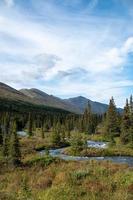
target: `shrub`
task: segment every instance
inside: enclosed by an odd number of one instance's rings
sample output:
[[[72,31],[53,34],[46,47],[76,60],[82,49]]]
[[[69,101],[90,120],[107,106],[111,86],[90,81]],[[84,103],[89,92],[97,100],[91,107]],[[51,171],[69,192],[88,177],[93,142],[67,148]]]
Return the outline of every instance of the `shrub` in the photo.
[[[49,155],[46,155],[42,157],[36,157],[31,160],[30,160],[26,163],[29,165],[37,165],[38,164],[42,166],[48,166],[49,165],[56,160],[56,159]]]
[[[79,180],[80,180],[84,178],[87,178],[85,177],[89,175],[89,171],[79,170],[80,171],[73,172],[71,175],[74,179]]]
[[[87,146],[86,143],[86,142],[82,137],[80,133],[77,133],[73,134],[73,135],[70,140],[71,150],[72,148],[73,155],[77,155],[75,154],[79,153],[79,151],[80,151]]]

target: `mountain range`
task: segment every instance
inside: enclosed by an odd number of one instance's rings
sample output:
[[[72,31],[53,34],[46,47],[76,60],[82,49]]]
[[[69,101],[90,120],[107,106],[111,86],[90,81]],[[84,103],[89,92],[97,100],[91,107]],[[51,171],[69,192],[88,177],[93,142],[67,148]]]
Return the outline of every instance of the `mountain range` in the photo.
[[[88,103],[89,102],[91,106],[93,113],[102,114],[106,112],[109,105],[98,102],[92,101],[91,100],[81,96],[75,97],[74,98],[62,99],[52,95],[50,95],[44,92],[34,88],[30,89],[25,89],[17,90],[3,83],[0,83],[0,97],[1,99],[5,99],[23,102],[26,102],[37,105],[43,105],[52,107],[56,108],[60,108],[74,113],[81,114],[83,113]]]

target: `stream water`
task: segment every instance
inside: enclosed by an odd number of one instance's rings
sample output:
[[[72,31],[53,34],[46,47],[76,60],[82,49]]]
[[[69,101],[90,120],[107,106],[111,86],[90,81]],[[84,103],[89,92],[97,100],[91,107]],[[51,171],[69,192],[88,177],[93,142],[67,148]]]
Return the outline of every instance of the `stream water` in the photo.
[[[107,148],[108,147],[108,143],[106,142],[101,142],[97,141],[99,142],[95,141],[89,140],[87,142],[88,147],[99,148]]]
[[[63,153],[65,148],[61,148],[59,149],[53,149],[49,150],[50,155],[54,157],[58,157],[65,160],[81,161],[88,160],[99,160],[97,161],[107,160],[117,163],[125,164],[123,163],[125,163],[129,165],[129,166],[133,166],[133,157],[127,156],[111,156],[101,157],[103,156],[99,157],[88,157],[76,156],[72,156],[66,155]],[[98,142],[90,140],[88,140],[87,143],[88,147],[99,148],[106,148],[108,147],[108,143],[106,142]],[[27,136],[27,133],[24,131],[17,131],[18,135],[23,136]],[[39,154],[43,155],[45,154],[45,150],[43,150],[39,152],[41,153]]]
[[[27,136],[27,132],[23,131],[17,131],[17,133],[18,135],[23,137]]]
[[[63,153],[65,148],[61,148],[59,149],[53,149],[49,150],[50,155],[53,157],[58,157],[65,160],[81,161],[90,160],[99,160],[97,161],[107,160],[117,163],[124,164],[128,164],[129,166],[133,166],[133,157],[127,156],[111,156],[101,157],[103,156],[99,157],[88,157],[78,156],[74,156],[66,155]],[[108,143],[103,142],[87,141],[88,147],[99,148],[106,148],[108,147]],[[43,155],[45,154],[45,150],[43,150],[39,152],[41,153],[39,154]]]

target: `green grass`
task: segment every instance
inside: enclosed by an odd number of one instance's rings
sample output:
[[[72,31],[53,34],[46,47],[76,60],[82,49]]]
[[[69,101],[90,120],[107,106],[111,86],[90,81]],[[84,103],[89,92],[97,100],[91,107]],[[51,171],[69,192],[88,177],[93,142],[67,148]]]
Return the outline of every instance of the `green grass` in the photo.
[[[51,164],[51,163],[57,161],[55,160],[59,160],[48,155],[42,156],[37,155],[37,156],[34,157],[30,159],[26,162],[25,163],[26,165],[31,166],[39,165],[40,166],[47,166]]]
[[[92,134],[94,135],[89,135],[88,138],[88,140],[100,141],[109,142],[109,138],[105,137],[105,135],[101,134]]]
[[[128,200],[132,199],[132,187],[133,173],[132,169],[124,165],[113,164],[110,162],[105,161],[100,163],[95,161],[80,162],[76,162],[54,161],[46,165],[40,165],[40,161],[39,158],[36,162],[31,164],[24,167],[18,168],[14,170],[10,169],[10,168],[1,174],[0,172],[0,199],[23,200],[23,199],[46,200],[76,200],[94,200],[101,200],[105,199],[114,200]]]
[[[21,145],[22,157],[22,165],[17,168],[12,168],[9,166],[2,163],[2,155],[0,162],[0,200],[67,200],[133,200],[133,168],[129,167],[125,164],[115,164],[109,161],[100,161],[100,162],[92,160],[90,161],[84,161],[80,162],[76,161],[64,161],[57,158],[53,158],[48,155],[44,156],[40,156],[36,150],[38,148],[42,146],[48,147],[51,145],[49,137],[45,137],[45,140],[38,137],[33,137],[29,138],[22,138],[20,141]],[[109,151],[114,154],[114,152],[119,153],[120,150],[110,146]],[[88,148],[88,154],[94,152],[98,153],[96,149]],[[121,147],[126,153],[128,147]],[[84,153],[84,149],[80,153]],[[70,150],[70,146],[68,149]]]
[[[81,156],[86,156],[90,157],[91,155],[91,157],[96,156],[133,156],[133,149],[129,147],[121,145],[113,145],[115,146],[110,146],[110,147],[105,149],[91,148],[92,147],[83,148],[79,151],[75,152],[72,147],[69,147],[64,150],[64,153],[68,155]]]

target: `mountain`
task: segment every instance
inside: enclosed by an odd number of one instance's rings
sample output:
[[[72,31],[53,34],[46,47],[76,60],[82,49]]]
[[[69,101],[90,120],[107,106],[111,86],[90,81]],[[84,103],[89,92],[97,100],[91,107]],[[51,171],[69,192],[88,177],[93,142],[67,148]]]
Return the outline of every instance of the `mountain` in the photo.
[[[94,113],[102,114],[106,112],[109,105],[93,101],[81,96],[76,97],[67,99],[62,99],[48,94],[44,92],[34,88],[30,89],[23,89],[19,90],[19,91],[5,84],[0,82],[0,100],[2,101],[4,99],[11,101],[11,100],[16,102],[16,101],[22,104],[25,103],[29,103],[33,105],[38,105],[56,108],[61,109],[75,113],[82,114],[84,111],[89,101],[90,104]],[[121,109],[117,109],[121,112],[123,110]]]
[[[102,114],[103,114],[107,111],[108,107],[108,105],[106,104],[94,101],[93,101],[82,96],[79,96],[77,97],[66,99],[63,100],[68,103],[69,103],[74,106],[75,106],[76,108],[77,106],[80,111],[80,113],[83,113],[88,104],[88,102],[90,103],[91,107],[93,113]],[[119,108],[117,108],[117,109],[119,113],[123,112],[123,109]]]
[[[46,93],[34,88],[30,89],[21,89],[20,92],[32,99],[36,104],[44,105],[53,107],[60,108],[76,113],[82,114],[87,106],[88,102],[90,103],[92,110],[93,113],[102,114],[106,112],[109,105],[98,102],[92,101],[91,100],[81,96],[76,97],[67,99],[61,99],[52,95],[49,95]],[[121,112],[122,109],[119,109],[117,110]]]
[[[31,98],[30,98],[19,91],[5,84],[0,82],[0,99],[3,99],[12,100],[25,102],[34,103]]]
[[[61,99],[52,95],[49,95],[37,89],[22,89],[19,91],[5,84],[0,82],[0,102],[4,101],[2,100],[13,101],[18,102],[22,104],[24,103],[28,103],[37,105],[41,105],[50,107],[57,108],[65,110],[76,113],[77,113],[81,112],[74,106],[69,103],[67,103]]]
[[[49,95],[46,93],[34,88],[30,89],[22,89],[19,91],[28,97],[32,99],[36,104],[49,106],[57,108],[59,108],[70,111],[76,113],[80,113],[80,111],[77,106],[73,105],[70,104],[72,103],[67,103],[67,102],[59,98],[52,95]]]
[[[85,109],[87,106],[88,102],[90,103],[93,114],[94,113],[102,114],[106,112],[108,107],[108,105],[106,104],[101,103],[93,101],[90,100],[84,97],[80,96],[76,97],[67,99],[64,99],[64,101],[73,105],[74,106],[79,108],[81,114],[82,113],[83,113]]]

